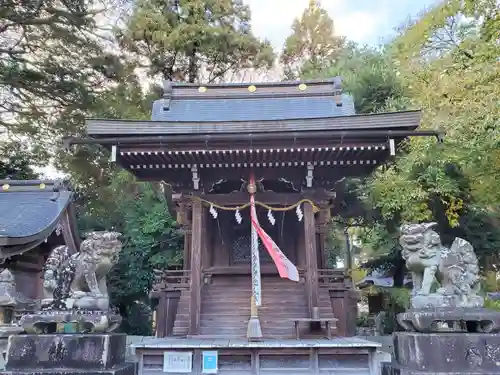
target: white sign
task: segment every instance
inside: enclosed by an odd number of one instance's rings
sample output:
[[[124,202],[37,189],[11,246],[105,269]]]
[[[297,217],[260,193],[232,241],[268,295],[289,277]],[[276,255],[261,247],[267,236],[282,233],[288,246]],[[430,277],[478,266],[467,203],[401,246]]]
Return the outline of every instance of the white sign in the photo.
[[[192,373],[192,356],[193,356],[192,352],[164,352],[163,372],[170,373]]]

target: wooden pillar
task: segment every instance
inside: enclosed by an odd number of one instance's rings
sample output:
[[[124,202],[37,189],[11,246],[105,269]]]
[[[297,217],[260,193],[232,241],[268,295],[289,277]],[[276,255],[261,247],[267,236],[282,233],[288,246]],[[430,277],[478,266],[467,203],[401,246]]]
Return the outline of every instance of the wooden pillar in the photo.
[[[191,228],[186,228],[184,231],[184,241],[183,262],[183,269],[185,270],[189,270],[191,265]]]
[[[201,291],[202,244],[203,230],[203,208],[202,203],[198,201],[194,201],[192,205],[192,222],[191,255],[191,265],[190,269],[191,273],[190,282],[189,318],[189,322],[188,335],[194,335],[198,334],[200,323]]]
[[[180,291],[170,291],[168,292],[163,292],[155,309],[156,313],[156,337],[167,337],[173,335],[173,330],[177,311],[180,298]]]
[[[318,269],[317,256],[315,219],[314,216],[313,208],[309,203],[305,203],[304,206],[304,217],[303,215],[304,225],[305,254],[306,262],[307,284],[307,290],[309,313],[312,318],[313,315],[313,307],[319,307]]]
[[[203,218],[202,223],[203,227],[202,234],[202,265],[201,270],[205,269],[210,268],[213,263],[214,242],[213,241],[213,224],[217,225],[217,219],[213,219],[212,216],[208,217],[207,212],[202,213]]]
[[[328,269],[328,260],[327,245],[329,229],[330,215],[330,207],[322,207],[318,215],[319,217],[316,223],[317,242],[318,256],[318,267],[322,269]]]

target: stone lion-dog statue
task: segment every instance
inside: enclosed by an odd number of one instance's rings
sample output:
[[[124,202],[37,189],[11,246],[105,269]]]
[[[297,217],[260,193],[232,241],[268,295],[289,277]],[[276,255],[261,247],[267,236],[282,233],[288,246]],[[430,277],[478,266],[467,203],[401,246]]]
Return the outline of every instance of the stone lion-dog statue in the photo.
[[[438,224],[431,221],[431,223],[412,224],[403,225],[400,229],[400,244],[402,248],[402,256],[406,263],[407,268],[411,272],[413,281],[413,293],[412,303],[420,297],[427,297],[426,308],[430,305],[440,305],[444,307],[480,307],[484,301],[478,294],[480,287],[479,270],[478,261],[471,244],[463,239],[456,237],[450,248],[443,246],[439,234],[432,229]],[[435,278],[440,285],[435,294],[431,294],[431,288]],[[436,303],[430,301],[432,296]]]
[[[121,232],[90,232],[85,235],[86,239],[81,243],[80,251],[71,255],[67,246],[58,246],[51,253],[46,262],[43,276],[44,298],[41,306],[52,305],[57,298],[65,300],[67,307],[72,307],[91,310],[109,310],[109,299],[106,282],[106,275],[116,263],[123,244],[119,239]],[[71,277],[65,277],[69,273]]]

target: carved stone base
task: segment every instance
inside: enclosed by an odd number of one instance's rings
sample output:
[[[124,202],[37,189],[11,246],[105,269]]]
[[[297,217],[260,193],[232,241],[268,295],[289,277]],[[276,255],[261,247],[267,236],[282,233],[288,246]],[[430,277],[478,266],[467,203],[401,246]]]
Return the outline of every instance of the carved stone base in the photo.
[[[33,314],[26,315],[22,317],[19,323],[27,334],[36,333],[94,333],[113,332],[120,324],[122,319],[120,315],[114,314],[110,312],[98,311],[80,311],[78,310],[68,311],[48,310]]]
[[[397,319],[400,325],[407,331],[416,331],[424,333],[441,332],[472,332],[493,333],[500,332],[500,312],[495,311],[482,308],[463,308],[445,309],[442,308],[438,309],[431,309],[411,310],[397,315]]]
[[[52,374],[71,375],[86,374],[133,375],[135,371],[135,365],[125,363],[126,339],[125,334],[68,334],[62,335],[54,334],[52,335],[18,335],[9,337],[9,347],[5,369],[0,374],[24,375],[33,374]]]
[[[414,309],[422,309],[445,308],[480,308],[484,306],[484,298],[478,295],[468,296],[449,295],[445,295],[434,293],[426,296],[420,296],[418,295],[411,298],[411,307]]]
[[[396,332],[394,336],[394,361],[390,365],[386,365],[382,373],[386,375],[410,375],[440,374],[444,375],[459,374],[463,375],[482,374],[500,374],[500,335],[494,334],[485,334],[475,333],[461,334],[451,333],[425,334],[413,332]]]

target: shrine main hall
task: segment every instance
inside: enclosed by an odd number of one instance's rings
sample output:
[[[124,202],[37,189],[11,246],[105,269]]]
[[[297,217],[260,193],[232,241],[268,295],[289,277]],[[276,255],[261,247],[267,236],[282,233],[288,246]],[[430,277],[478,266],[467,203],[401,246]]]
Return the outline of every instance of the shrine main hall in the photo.
[[[142,181],[162,182],[171,215],[175,217],[185,236],[182,266],[158,271],[151,293],[155,306],[156,338],[136,346],[141,374],[175,373],[175,367],[165,370],[165,352],[177,359],[178,373],[202,374],[207,351],[216,352],[217,372],[229,374],[269,374],[287,370],[294,374],[375,374],[374,357],[378,344],[353,337],[355,333],[357,294],[352,285],[349,269],[339,269],[330,261],[328,241],[331,218],[338,215],[343,201],[343,188],[347,178],[367,176],[395,156],[404,141],[411,137],[438,136],[437,132],[417,130],[421,119],[421,111],[410,111],[356,115],[353,97],[343,91],[340,76],[329,80],[269,83],[195,85],[165,82],[163,97],[153,103],[151,120],[119,119],[87,119],[87,138],[66,140],[70,144],[98,144],[109,150],[111,159]],[[254,222],[250,215],[254,205],[258,227],[269,236],[270,242],[252,239]],[[298,274],[296,282],[284,277],[277,266],[284,258]],[[258,319],[262,336],[256,340],[249,336],[251,321]],[[279,248],[282,256],[279,260],[273,251]],[[251,250],[258,242],[258,257]],[[254,304],[257,289],[260,303]],[[272,243],[271,252],[266,244]]]

